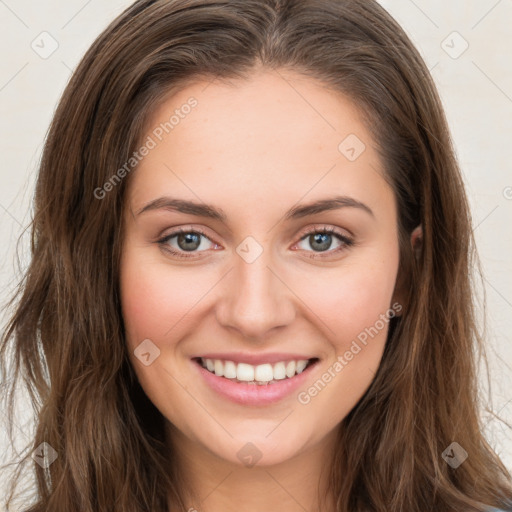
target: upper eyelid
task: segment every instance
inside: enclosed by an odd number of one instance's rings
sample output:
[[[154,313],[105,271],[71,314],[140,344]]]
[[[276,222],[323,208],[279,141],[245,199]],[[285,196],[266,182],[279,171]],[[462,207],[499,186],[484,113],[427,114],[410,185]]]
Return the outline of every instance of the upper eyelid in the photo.
[[[315,232],[319,232],[326,231],[330,233],[337,234],[345,236],[349,238],[353,237],[352,233],[351,233],[345,228],[341,228],[330,225],[315,224],[311,227],[308,227],[301,231],[302,234],[300,236],[301,238]],[[345,235],[339,231],[343,229],[349,233],[348,235]]]

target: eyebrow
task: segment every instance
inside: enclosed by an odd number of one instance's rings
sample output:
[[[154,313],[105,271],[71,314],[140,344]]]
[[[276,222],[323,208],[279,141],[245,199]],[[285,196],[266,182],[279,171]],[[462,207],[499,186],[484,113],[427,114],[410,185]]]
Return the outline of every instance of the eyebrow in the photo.
[[[163,196],[148,203],[137,212],[137,216],[148,211],[162,209],[180,212],[186,214],[214,219],[223,222],[227,222],[227,216],[223,210],[212,205]],[[362,210],[374,217],[373,211],[365,204],[353,198],[346,196],[337,196],[335,197],[316,201],[308,204],[296,206],[290,209],[285,215],[284,220],[290,220],[297,219],[327,211],[339,209],[346,207],[357,208]]]

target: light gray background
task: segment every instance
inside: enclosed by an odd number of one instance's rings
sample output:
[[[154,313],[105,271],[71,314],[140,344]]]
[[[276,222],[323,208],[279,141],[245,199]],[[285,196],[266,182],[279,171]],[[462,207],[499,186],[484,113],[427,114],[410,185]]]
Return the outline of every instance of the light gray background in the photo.
[[[472,205],[474,230],[485,275],[485,292],[487,297],[488,351],[490,359],[492,408],[512,424],[512,229],[512,177],[510,156],[512,128],[512,0],[380,0],[382,4],[404,28],[421,52],[437,84],[447,114]],[[0,0],[0,35],[2,62],[0,73],[0,106],[2,114],[0,128],[1,161],[0,170],[0,299],[3,304],[19,278],[15,262],[16,241],[29,221],[34,181],[44,139],[56,104],[73,70],[88,47],[111,20],[132,2],[128,0]],[[512,470],[512,430],[483,413],[487,436],[508,468]],[[20,409],[15,427],[22,447],[29,439],[30,414]],[[27,263],[29,237],[26,232],[20,245],[22,267]],[[0,454],[7,450],[0,430]],[[482,388],[488,390],[487,382],[482,372]]]

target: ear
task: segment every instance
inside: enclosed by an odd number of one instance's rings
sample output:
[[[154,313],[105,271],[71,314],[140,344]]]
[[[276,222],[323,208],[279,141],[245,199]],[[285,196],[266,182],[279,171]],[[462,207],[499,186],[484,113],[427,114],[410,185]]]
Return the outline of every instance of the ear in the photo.
[[[423,241],[423,235],[422,226],[418,225],[412,232],[410,236],[410,241],[412,249],[416,259],[418,259],[420,255],[422,247]],[[398,303],[404,306],[404,297],[406,296],[405,289],[406,285],[404,282],[403,276],[401,274],[401,269],[399,269],[399,273],[393,296],[392,303]]]
[[[419,225],[412,231],[410,241],[416,258],[419,258],[421,251],[423,243],[423,234],[422,227],[423,226]]]

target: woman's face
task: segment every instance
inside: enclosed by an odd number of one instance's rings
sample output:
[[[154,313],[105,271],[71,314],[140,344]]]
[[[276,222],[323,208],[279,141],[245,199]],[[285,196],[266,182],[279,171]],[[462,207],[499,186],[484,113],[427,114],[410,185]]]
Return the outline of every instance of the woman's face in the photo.
[[[383,177],[383,169],[372,140],[352,102],[304,76],[282,71],[255,73],[249,81],[197,83],[172,96],[152,116],[127,194],[126,227],[121,268],[122,309],[131,361],[145,393],[183,439],[201,451],[235,463],[277,464],[333,440],[334,430],[367,390],[378,368],[383,352],[390,318],[400,311],[393,296],[399,260],[396,208],[393,192]],[[302,373],[293,376],[298,369],[291,361],[314,360]],[[200,357],[219,376],[201,367]]]

